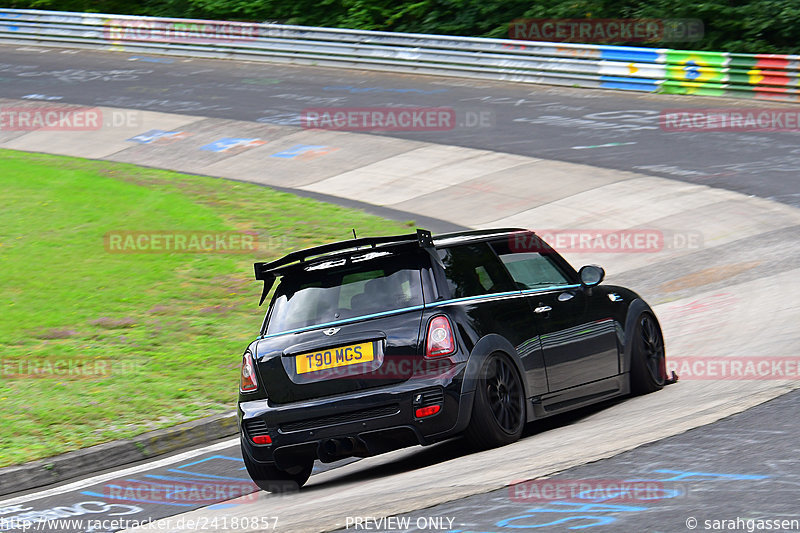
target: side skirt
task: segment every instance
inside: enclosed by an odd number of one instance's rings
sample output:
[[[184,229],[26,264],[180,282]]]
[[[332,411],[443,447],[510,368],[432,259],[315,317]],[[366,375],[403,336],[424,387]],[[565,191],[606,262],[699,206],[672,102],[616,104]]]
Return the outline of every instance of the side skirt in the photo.
[[[628,395],[630,392],[629,377],[627,372],[619,375],[537,397],[531,398],[531,404],[536,418],[542,418],[598,403],[613,398]]]

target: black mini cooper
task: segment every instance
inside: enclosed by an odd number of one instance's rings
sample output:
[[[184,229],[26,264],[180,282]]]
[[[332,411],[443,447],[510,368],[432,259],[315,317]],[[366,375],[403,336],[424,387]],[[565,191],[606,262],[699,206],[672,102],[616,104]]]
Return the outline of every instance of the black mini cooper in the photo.
[[[347,457],[364,457],[415,444],[427,445],[462,433],[476,448],[504,445],[519,439],[526,422],[622,395],[657,391],[667,382],[664,347],[660,326],[651,308],[635,293],[623,287],[599,285],[605,276],[602,267],[586,266],[577,271],[533,232],[522,229],[497,229],[454,233],[433,237],[424,229],[409,235],[355,239],[294,252],[274,262],[254,264],[256,279],[265,281],[261,303],[279,279],[258,337],[243,354],[238,407],[243,458],[251,478],[265,491],[295,490],[308,480],[315,458],[329,463]]]

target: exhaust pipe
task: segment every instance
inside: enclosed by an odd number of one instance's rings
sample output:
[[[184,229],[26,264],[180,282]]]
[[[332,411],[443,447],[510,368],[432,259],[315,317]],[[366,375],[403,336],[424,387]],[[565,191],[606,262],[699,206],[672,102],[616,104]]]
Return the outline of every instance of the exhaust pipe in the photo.
[[[320,457],[323,462],[330,462],[340,458],[351,456],[356,448],[356,443],[354,438],[350,437],[344,438],[336,438],[328,439],[321,443]]]

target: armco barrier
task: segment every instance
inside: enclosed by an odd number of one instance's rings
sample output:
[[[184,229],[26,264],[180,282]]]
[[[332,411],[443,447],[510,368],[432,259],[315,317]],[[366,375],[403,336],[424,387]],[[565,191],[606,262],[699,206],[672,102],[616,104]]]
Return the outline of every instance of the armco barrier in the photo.
[[[596,88],[607,88],[639,91],[799,101],[800,56],[761,54],[757,55],[633,47],[491,39],[279,25],[30,10],[0,9],[0,43],[68,47],[77,47],[209,58],[234,58],[247,60],[344,67]]]

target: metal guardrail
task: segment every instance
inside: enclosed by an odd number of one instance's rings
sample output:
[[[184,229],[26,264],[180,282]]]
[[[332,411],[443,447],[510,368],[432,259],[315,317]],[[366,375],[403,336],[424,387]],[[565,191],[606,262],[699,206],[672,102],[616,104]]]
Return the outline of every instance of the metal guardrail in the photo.
[[[209,58],[228,58],[260,61],[355,68],[596,88],[605,88],[664,93],[743,97],[800,102],[800,56],[765,54],[758,55],[617,46],[543,42],[368,31],[283,25],[30,10],[0,9],[0,43],[66,47],[76,47]]]

